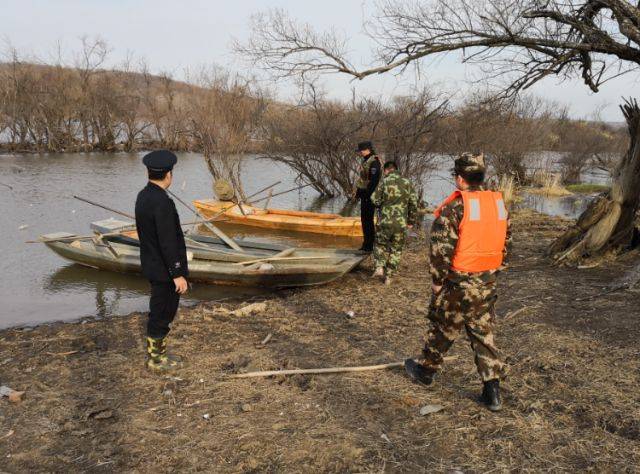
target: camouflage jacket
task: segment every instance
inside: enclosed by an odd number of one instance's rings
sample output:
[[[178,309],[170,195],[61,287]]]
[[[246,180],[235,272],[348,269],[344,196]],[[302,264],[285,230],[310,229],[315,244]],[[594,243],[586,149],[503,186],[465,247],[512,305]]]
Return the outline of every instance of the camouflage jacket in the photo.
[[[464,215],[464,207],[462,197],[453,201],[443,208],[439,217],[435,219],[431,227],[430,242],[430,272],[434,285],[442,285],[445,280],[457,282],[468,282],[487,283],[494,282],[499,269],[480,273],[457,272],[451,269],[452,262],[459,236],[458,229]],[[510,221],[508,221],[507,234],[505,245],[503,266],[506,265],[507,254],[511,244],[511,230]],[[482,190],[485,188],[477,187],[470,190]]]
[[[363,159],[360,167],[359,178],[356,185],[359,193],[358,197],[362,198],[364,197],[369,198],[379,184],[381,171],[381,160],[376,154],[371,154]]]
[[[414,224],[417,215],[418,197],[410,181],[401,176],[396,170],[385,177],[372,196],[372,203],[381,210],[378,225],[387,229],[393,232],[399,232],[405,229],[408,224]]]

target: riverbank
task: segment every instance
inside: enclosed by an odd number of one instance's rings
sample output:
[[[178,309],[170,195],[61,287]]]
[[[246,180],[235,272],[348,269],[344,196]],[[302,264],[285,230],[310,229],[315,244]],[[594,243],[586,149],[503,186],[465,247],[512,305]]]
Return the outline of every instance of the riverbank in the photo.
[[[631,472],[640,464],[639,355],[638,293],[602,293],[604,287],[632,265],[638,254],[592,269],[551,268],[539,255],[568,222],[524,211],[516,215],[512,266],[501,281],[497,339],[511,370],[504,387],[504,411],[493,415],[473,400],[480,387],[467,341],[462,336],[449,354],[455,357],[430,389],[410,383],[401,370],[338,375],[225,381],[224,374],[241,371],[371,364],[396,361],[419,352],[425,329],[424,313],[429,291],[424,242],[412,240],[393,287],[371,282],[369,264],[333,284],[313,289],[283,291],[265,299],[266,310],[248,317],[223,314],[210,304],[182,310],[171,338],[173,350],[187,359],[189,365],[172,377],[153,376],[143,368],[142,332],[144,318],[141,314],[73,324],[50,324],[27,331],[14,329],[0,331],[0,383],[27,392],[21,404],[0,400],[0,457],[4,471],[162,472],[191,471],[241,472],[486,471],[530,470]],[[422,417],[419,409],[426,404],[443,405],[443,411]]]

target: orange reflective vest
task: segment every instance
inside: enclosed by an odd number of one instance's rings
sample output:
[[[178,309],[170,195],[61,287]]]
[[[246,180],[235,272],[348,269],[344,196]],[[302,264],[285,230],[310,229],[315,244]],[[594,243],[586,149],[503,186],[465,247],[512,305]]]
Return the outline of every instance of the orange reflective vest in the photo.
[[[457,198],[462,197],[464,205],[464,215],[458,230],[459,236],[452,263],[452,269],[464,272],[481,272],[499,269],[502,264],[506,238],[508,214],[504,202],[502,193],[491,191],[463,191],[457,190],[448,197],[434,212],[435,218],[439,217],[443,208]]]

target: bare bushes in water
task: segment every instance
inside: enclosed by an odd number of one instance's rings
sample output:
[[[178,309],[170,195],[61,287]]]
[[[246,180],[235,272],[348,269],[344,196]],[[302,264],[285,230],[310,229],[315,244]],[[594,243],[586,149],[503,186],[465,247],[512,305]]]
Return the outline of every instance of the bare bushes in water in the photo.
[[[263,124],[266,143],[262,155],[289,167],[298,174],[299,179],[311,184],[314,189],[322,195],[332,197],[339,195],[351,196],[356,175],[355,144],[359,137],[369,137],[379,124],[379,104],[373,101],[353,98],[351,102],[347,103],[327,99],[324,95],[314,84],[310,84],[304,92],[301,102],[297,105],[272,104],[265,115]]]
[[[610,173],[614,171],[628,147],[629,137],[625,129],[602,121],[598,112],[589,120],[580,120],[570,119],[565,111],[558,120],[555,128],[557,136],[557,142],[553,148],[562,154],[559,164],[562,184],[569,185],[580,183],[584,172],[595,168]]]
[[[223,72],[214,70],[201,72],[195,82],[200,86],[187,97],[185,107],[189,119],[186,130],[199,150],[203,153],[208,169],[215,180],[224,180],[229,182],[235,191],[237,198],[241,200],[245,198],[241,180],[243,157],[250,149],[249,145],[253,133],[257,128],[265,108],[265,102],[260,92],[250,80]]]
[[[493,171],[499,177],[506,175],[512,176],[518,185],[526,184],[529,180],[526,159],[530,154],[550,149],[552,139],[551,135],[556,118],[554,109],[558,108],[552,103],[530,96],[504,98],[485,93],[477,93],[470,96],[456,112],[452,118],[447,136],[447,149],[457,153],[471,150],[484,152]]]
[[[354,195],[360,160],[356,158],[355,145],[361,140],[373,140],[376,151],[387,160],[396,160],[401,172],[412,179],[421,194],[428,174],[436,168],[436,152],[441,143],[442,120],[447,113],[447,101],[425,89],[412,96],[395,97],[390,102],[355,96],[348,103],[327,99],[324,93],[314,84],[308,84],[301,102],[295,106],[273,103],[263,121],[266,142],[263,156],[285,164],[297,172],[301,179],[311,184],[313,188],[321,194],[328,197]]]

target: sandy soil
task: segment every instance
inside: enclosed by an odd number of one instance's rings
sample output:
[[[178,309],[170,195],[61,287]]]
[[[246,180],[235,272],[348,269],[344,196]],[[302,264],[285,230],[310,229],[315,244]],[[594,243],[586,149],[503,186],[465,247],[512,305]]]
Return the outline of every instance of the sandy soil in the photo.
[[[394,286],[386,287],[369,279],[370,263],[337,282],[321,288],[280,292],[267,300],[267,311],[253,316],[238,317],[218,314],[212,304],[182,310],[171,339],[173,350],[187,359],[188,366],[171,378],[152,375],[143,368],[142,315],[73,324],[55,324],[28,331],[14,329],[0,332],[0,383],[27,392],[21,404],[0,399],[0,472],[422,472],[555,471],[640,472],[640,325],[638,321],[639,294],[632,291],[602,292],[637,262],[637,253],[592,269],[552,268],[539,256],[545,246],[567,223],[529,213],[517,215],[513,264],[500,283],[498,342],[510,366],[510,377],[504,384],[504,411],[492,415],[474,400],[481,387],[468,344],[462,335],[450,354],[455,357],[430,389],[410,383],[401,369],[355,374],[240,380],[225,379],[225,374],[255,370],[371,364],[396,361],[419,353],[426,325],[425,312],[429,294],[424,242],[412,241]],[[422,417],[418,410],[427,403],[443,405],[443,411]],[[260,343],[269,333],[273,336],[265,346]],[[243,303],[228,303],[228,309]]]

